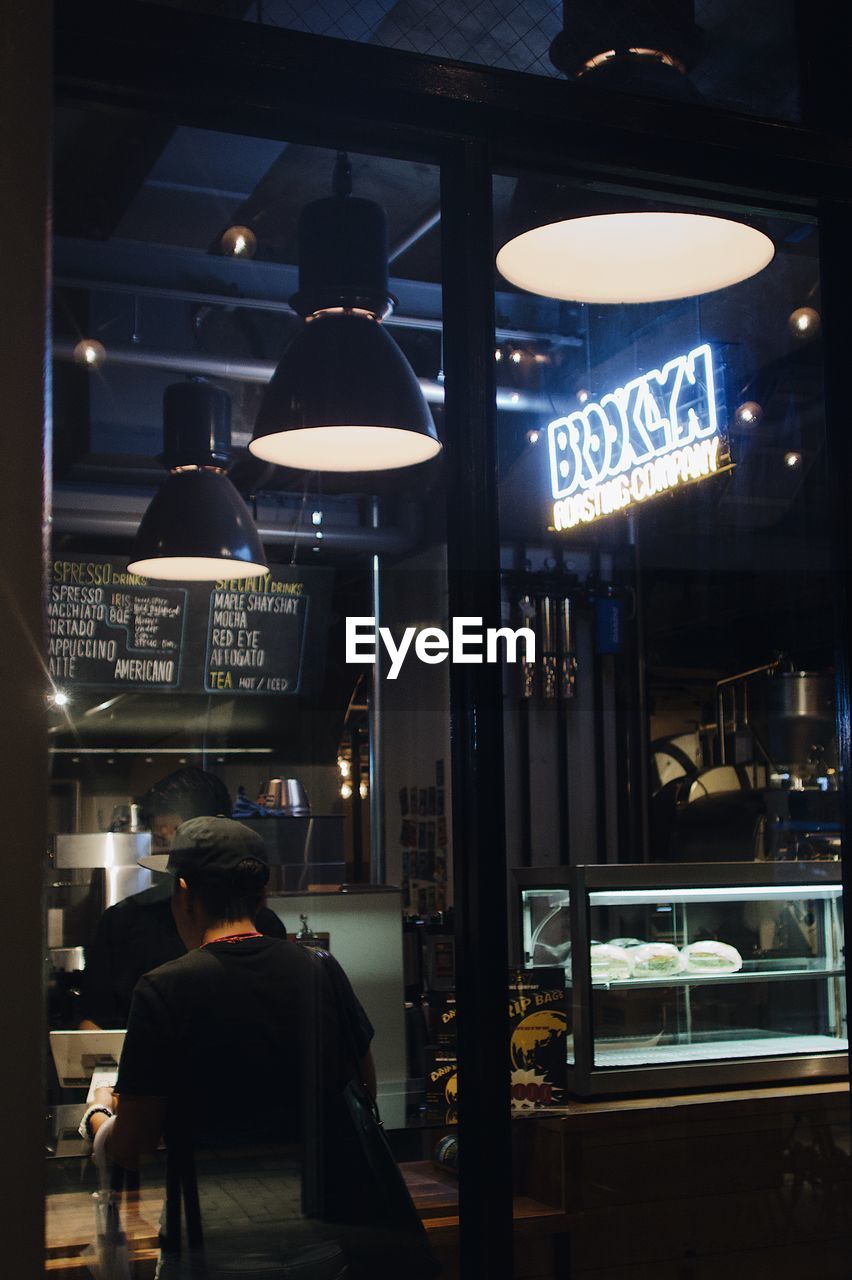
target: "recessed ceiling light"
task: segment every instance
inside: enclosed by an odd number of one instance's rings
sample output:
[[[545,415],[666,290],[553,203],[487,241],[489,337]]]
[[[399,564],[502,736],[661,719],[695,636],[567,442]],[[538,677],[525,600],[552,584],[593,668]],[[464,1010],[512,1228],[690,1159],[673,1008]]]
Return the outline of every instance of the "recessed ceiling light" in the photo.
[[[735,413],[735,420],[739,426],[748,427],[753,427],[759,425],[763,417],[763,410],[761,405],[755,401],[746,401],[739,405]]]
[[[84,338],[77,343],[73,351],[73,359],[79,365],[92,369],[99,367],[106,361],[107,355],[105,348],[99,341],[89,338]]]
[[[241,225],[233,225],[224,232],[220,241],[223,253],[230,256],[249,259],[253,257],[257,248],[257,242],[255,234],[249,227]]]
[[[814,337],[819,332],[821,325],[821,318],[819,314],[814,308],[806,306],[795,309],[788,318],[788,326],[793,336],[801,339]]]

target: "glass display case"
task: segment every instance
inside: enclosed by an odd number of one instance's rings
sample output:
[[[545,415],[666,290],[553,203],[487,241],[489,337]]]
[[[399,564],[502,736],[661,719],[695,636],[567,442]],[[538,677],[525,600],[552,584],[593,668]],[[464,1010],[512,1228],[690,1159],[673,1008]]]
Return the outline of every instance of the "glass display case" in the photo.
[[[515,871],[519,892],[522,961],[526,966],[562,964],[570,994],[571,1023],[568,1044],[569,1091],[582,1096],[844,1075],[847,1069],[847,1026],[840,863],[820,862],[754,863],[745,864],[617,865]]]

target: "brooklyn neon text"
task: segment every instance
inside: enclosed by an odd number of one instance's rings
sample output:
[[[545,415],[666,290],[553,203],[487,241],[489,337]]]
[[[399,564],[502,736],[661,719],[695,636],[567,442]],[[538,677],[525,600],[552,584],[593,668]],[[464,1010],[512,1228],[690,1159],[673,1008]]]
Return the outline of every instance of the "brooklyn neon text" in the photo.
[[[727,461],[726,443],[719,429],[712,351],[706,343],[635,379],[576,412],[548,424],[548,440],[555,529],[566,529],[604,517],[687,483],[712,475]]]

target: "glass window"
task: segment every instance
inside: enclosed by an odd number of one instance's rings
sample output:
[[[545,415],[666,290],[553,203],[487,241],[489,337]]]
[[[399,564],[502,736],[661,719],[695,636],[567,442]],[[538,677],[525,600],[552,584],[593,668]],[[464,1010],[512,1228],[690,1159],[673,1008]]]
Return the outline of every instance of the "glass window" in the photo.
[[[344,0],[308,5],[278,0],[236,7],[214,0],[193,9],[279,28],[541,76],[583,81],[601,88],[725,107],[739,112],[791,121],[800,117],[794,0],[618,0],[600,6],[591,0],[538,0],[534,3],[498,0],[483,4],[428,0],[413,4]]]
[[[76,1133],[95,1067],[125,1098],[167,1094],[166,1152],[101,1191],[99,1228],[113,1224],[116,1203],[132,1260],[143,1264],[157,1256],[157,1220],[187,1134],[169,1125],[185,1106],[193,1119],[194,1169],[183,1168],[184,1249],[196,1246],[193,1177],[209,1260],[268,1251],[285,1230],[294,1258],[332,1268],[338,1243],[379,1273],[398,1256],[357,1176],[340,1093],[347,1074],[370,1080],[371,1053],[381,1117],[422,1219],[458,1215],[453,1143],[441,1147],[447,1171],[428,1163],[456,1117],[448,1080],[436,1096],[430,1082],[455,1052],[439,1012],[452,1007],[454,968],[450,754],[447,665],[398,664],[377,628],[399,641],[409,626],[447,626],[443,463],[439,451],[443,397],[439,169],[433,164],[217,132],[121,112],[58,110],[55,239],[54,487],[48,608],[52,763],[47,901],[51,1045],[48,1246],[53,1260],[96,1249],[95,1172]],[[184,887],[138,860],[177,852],[187,820],[229,814],[252,831],[271,867],[264,905],[251,907],[251,933],[230,943],[192,932],[180,912]],[[204,937],[221,963],[286,935],[291,964],[311,980],[197,995],[180,1015],[186,956]],[[340,434],[308,457],[247,449],[269,406],[274,371],[291,389],[276,408],[283,422],[293,398]],[[226,486],[270,573],[244,572],[241,546],[184,482],[189,474]],[[385,470],[367,423],[423,446],[409,467]],[[150,524],[147,568],[134,572],[143,519]],[[212,577],[196,581],[198,557],[228,557]],[[331,952],[331,978],[305,965],[315,949]],[[179,1098],[161,1072],[168,1061],[175,1081],[206,1080]],[[198,889],[196,918],[219,920]],[[365,417],[377,395],[394,418]],[[258,1149],[258,1123],[280,1141]],[[446,1261],[457,1247],[451,1230],[439,1245]],[[219,1147],[202,1124],[216,1112]],[[319,355],[297,344],[326,335]],[[300,1164],[292,1143],[304,1136],[306,1157]],[[165,557],[185,557],[166,575]]]
[[[506,667],[504,691],[508,857],[513,872],[512,953],[524,968],[530,1001],[551,984],[564,983],[563,1066],[561,1098],[712,1087],[844,1073],[847,1043],[839,859],[842,820],[835,717],[835,611],[823,399],[818,231],[814,223],[735,207],[681,205],[645,194],[593,189],[524,174],[494,177],[496,343],[500,523],[504,619],[534,633],[535,657]],[[515,1111],[548,1112],[542,1097],[517,1107],[531,1071],[548,1071],[543,1025],[539,1060],[512,1061]],[[614,1251],[612,1265],[643,1260]],[[624,1189],[597,1202],[613,1209]]]

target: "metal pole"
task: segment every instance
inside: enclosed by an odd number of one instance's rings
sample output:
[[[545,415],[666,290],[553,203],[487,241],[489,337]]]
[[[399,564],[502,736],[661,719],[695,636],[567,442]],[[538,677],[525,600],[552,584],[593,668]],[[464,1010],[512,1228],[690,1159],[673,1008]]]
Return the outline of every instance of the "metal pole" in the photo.
[[[459,1275],[508,1280],[513,1276],[512,1141],[508,1066],[508,913],[505,841],[502,672],[497,664],[455,665],[451,669],[452,796],[456,935],[456,977],[459,1069],[460,1215]],[[447,400],[445,422],[449,615],[482,616],[485,627],[501,625],[500,558],[497,492],[491,178],[488,149],[474,142],[457,145],[442,165],[442,232]]]
[[[381,616],[380,559],[379,554],[374,554],[371,561],[372,581],[372,609],[375,626],[375,662],[372,669],[372,686],[369,704],[369,768],[370,840],[370,882],[374,884],[384,884],[386,876],[386,857],[384,811],[383,733],[382,712],[382,653],[379,634]],[[379,508],[378,499],[374,497],[371,502],[371,528],[379,528]]]
[[[276,362],[249,358],[231,358],[192,351],[170,351],[139,346],[108,345],[106,355],[106,365],[149,368],[181,374],[222,378],[229,380],[267,385],[277,368]],[[506,412],[545,413],[552,412],[552,401],[547,397],[505,387],[497,392],[497,406]],[[431,404],[444,404],[444,385],[435,379],[418,378],[425,399]],[[53,346],[53,357],[67,362],[74,361],[75,344],[67,339],[60,339]]]
[[[405,237],[392,247],[388,255],[388,261],[389,265],[420,241],[430,230],[440,222],[441,215],[440,206],[432,211],[408,233]]]
[[[827,512],[834,546],[836,655],[837,674],[836,705],[842,827],[841,868],[844,892],[842,898],[845,936],[847,941],[852,933],[852,855],[849,836],[852,829],[852,660],[849,655],[852,632],[852,603],[849,586],[852,557],[852,509],[848,500],[848,478],[852,471],[852,444],[848,427],[847,397],[848,333],[848,282],[852,268],[852,220],[847,206],[823,202],[820,208],[820,274],[823,288],[821,309],[824,329],[825,364],[827,473],[831,500]],[[847,1012],[852,1003],[852,967],[847,961],[845,973]]]

